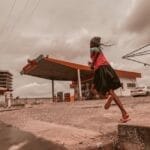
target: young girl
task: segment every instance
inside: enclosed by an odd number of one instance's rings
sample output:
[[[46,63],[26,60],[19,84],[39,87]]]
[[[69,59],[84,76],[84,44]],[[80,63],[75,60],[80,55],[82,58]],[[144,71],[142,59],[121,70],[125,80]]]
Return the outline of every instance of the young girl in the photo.
[[[90,54],[92,62],[89,64],[94,71],[93,88],[96,89],[97,92],[102,95],[107,96],[107,100],[104,107],[106,109],[108,109],[110,106],[113,99],[116,104],[117,104],[121,111],[122,115],[121,122],[126,122],[129,120],[129,116],[118,97],[115,93],[114,90],[121,87],[121,84],[119,79],[117,75],[106,59],[102,52],[102,46],[109,46],[111,45],[106,45],[101,43],[101,38],[99,37],[93,37],[90,42]]]

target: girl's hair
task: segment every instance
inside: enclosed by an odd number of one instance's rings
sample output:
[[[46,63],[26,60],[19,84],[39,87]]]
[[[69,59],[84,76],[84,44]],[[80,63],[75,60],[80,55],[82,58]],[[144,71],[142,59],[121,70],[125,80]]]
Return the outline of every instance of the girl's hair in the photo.
[[[90,40],[90,48],[95,47],[99,47],[101,44],[101,37],[96,36],[94,37]]]

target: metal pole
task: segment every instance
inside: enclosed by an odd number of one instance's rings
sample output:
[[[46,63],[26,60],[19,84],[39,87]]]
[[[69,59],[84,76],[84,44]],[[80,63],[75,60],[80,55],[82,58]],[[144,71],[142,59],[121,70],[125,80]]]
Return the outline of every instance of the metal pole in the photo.
[[[52,95],[53,103],[55,101],[54,96],[54,80],[52,80]]]
[[[81,83],[80,70],[79,69],[77,70],[78,74],[78,85],[79,91],[78,89],[79,93],[79,100],[82,100],[82,96]]]

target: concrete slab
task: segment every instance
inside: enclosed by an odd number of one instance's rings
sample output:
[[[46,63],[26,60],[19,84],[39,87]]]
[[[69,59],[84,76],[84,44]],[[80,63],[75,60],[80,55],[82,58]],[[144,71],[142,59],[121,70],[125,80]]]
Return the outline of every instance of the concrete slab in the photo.
[[[121,150],[123,149],[124,150],[150,150],[150,126],[141,126],[129,124],[120,124],[118,127],[118,132],[119,146]]]

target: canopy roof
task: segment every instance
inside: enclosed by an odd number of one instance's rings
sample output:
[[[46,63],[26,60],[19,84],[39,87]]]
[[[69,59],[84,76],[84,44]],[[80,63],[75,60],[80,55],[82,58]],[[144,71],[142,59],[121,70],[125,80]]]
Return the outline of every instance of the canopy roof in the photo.
[[[41,55],[35,59],[31,60],[28,60],[28,64],[22,69],[21,74],[24,74],[38,77],[48,79],[54,80],[71,81],[76,81],[78,80],[77,71],[79,68],[81,76],[81,81],[91,79],[93,76],[93,71],[87,66],[69,62],[56,59]],[[128,78],[134,78],[141,77],[141,74],[139,73],[125,71],[119,70],[115,70],[119,77]]]
[[[77,76],[77,69],[80,69],[81,75],[81,81],[82,79],[91,78],[93,74],[93,73],[88,66],[81,65],[79,64],[71,63],[66,61],[58,60],[53,58],[45,57],[42,55],[39,56],[39,57],[33,60],[28,60],[28,64],[22,69],[21,74],[25,74],[42,78],[54,80],[71,81],[76,81],[78,77]]]

